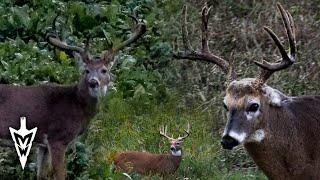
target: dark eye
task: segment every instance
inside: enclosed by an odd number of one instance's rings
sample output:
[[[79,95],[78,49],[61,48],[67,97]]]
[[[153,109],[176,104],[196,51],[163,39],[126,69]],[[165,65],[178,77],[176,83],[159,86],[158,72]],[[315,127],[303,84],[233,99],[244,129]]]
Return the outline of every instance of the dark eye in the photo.
[[[86,74],[89,74],[90,72],[87,68],[85,71]]]
[[[106,74],[107,72],[107,70],[106,69],[102,69],[101,72],[102,74]]]
[[[250,105],[247,110],[249,112],[256,112],[259,108],[259,104],[255,103],[254,103]]]
[[[223,105],[226,111],[230,111],[229,110],[226,104],[223,103]]]

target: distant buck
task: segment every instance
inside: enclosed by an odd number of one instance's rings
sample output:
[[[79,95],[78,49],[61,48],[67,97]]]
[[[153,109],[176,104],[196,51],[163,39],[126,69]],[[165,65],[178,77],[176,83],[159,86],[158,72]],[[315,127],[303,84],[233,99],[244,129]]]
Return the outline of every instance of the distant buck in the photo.
[[[181,145],[182,145],[184,139],[188,137],[190,132],[190,125],[188,124],[187,130],[184,130],[186,134],[185,136],[176,138],[170,137],[167,134],[167,128],[165,127],[160,128],[160,134],[170,140],[171,145],[170,148],[170,153],[164,154],[154,154],[147,152],[143,152],[131,151],[123,152],[117,155],[114,160],[114,163],[117,169],[120,171],[128,173],[134,172],[142,174],[150,174],[148,173],[165,175],[168,174],[173,174],[178,168],[180,164],[182,157],[182,149]]]
[[[190,44],[188,40],[186,28],[186,21],[184,21],[183,36],[185,51],[179,52],[174,54],[175,58],[207,61],[217,64],[224,72],[229,73],[231,82],[227,88],[224,100],[224,105],[227,111],[227,123],[225,127],[221,143],[224,149],[231,149],[239,144],[243,143],[247,151],[256,163],[270,179],[320,179],[320,96],[307,96],[293,97],[287,96],[277,90],[270,87],[265,84],[266,80],[275,72],[289,67],[294,63],[296,56],[296,46],[294,22],[289,12],[283,9],[282,5],[276,4],[280,12],[288,39],[290,48],[288,54],[279,39],[273,31],[267,27],[263,28],[270,36],[277,46],[282,58],[275,63],[261,62],[254,62],[263,69],[257,78],[248,78],[237,81],[231,63],[211,53],[208,47],[208,34],[207,30],[208,20],[211,8],[204,7],[202,11],[202,49],[199,51],[195,51],[190,48]],[[184,8],[184,14],[186,19],[186,8]]]
[[[81,65],[84,71],[81,79],[78,84],[69,86],[49,85],[44,85],[24,87],[9,85],[0,85],[0,138],[6,139],[10,139],[9,126],[18,129],[20,126],[20,116],[27,117],[27,129],[37,127],[38,129],[34,142],[43,145],[38,148],[38,179],[47,179],[46,175],[42,170],[48,163],[50,159],[54,178],[58,180],[65,179],[65,170],[64,166],[65,152],[68,144],[84,131],[87,127],[90,120],[94,117],[97,112],[98,97],[106,94],[108,85],[110,81],[110,69],[116,53],[143,36],[146,30],[145,24],[135,19],[136,25],[133,33],[131,37],[120,45],[102,54],[101,58],[93,58],[88,51],[82,48],[68,45],[61,41],[53,35],[48,35],[48,42],[59,49],[72,52]]]

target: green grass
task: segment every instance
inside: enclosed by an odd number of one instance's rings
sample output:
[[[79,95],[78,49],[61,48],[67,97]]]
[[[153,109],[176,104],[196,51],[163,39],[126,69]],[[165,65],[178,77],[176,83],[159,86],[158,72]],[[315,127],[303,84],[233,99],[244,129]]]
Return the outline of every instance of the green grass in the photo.
[[[182,133],[188,122],[191,124],[191,134],[185,141],[183,145],[183,159],[178,170],[175,174],[168,176],[164,179],[181,179],[185,178],[194,179],[266,179],[264,175],[259,171],[255,167],[241,148],[233,152],[222,150],[220,146],[220,136],[218,124],[221,123],[221,117],[217,116],[220,111],[218,107],[214,107],[210,110],[202,112],[196,108],[180,108],[178,99],[170,99],[163,103],[156,103],[151,100],[138,104],[135,98],[124,100],[119,93],[112,93],[108,98],[104,98],[101,103],[99,113],[92,122],[86,136],[84,137],[86,146],[90,149],[88,166],[85,173],[89,177],[95,179],[116,179],[121,178],[125,179],[124,175],[114,172],[114,167],[112,164],[113,155],[117,152],[128,150],[142,151],[146,151],[154,153],[164,153],[168,152],[169,146],[169,142],[158,134],[160,125],[168,125],[168,133],[177,136]],[[141,176],[137,174],[129,174],[134,179],[161,179],[161,177],[156,175],[152,176]],[[250,164],[248,168],[244,168],[246,164]],[[80,176],[85,175],[82,171]]]

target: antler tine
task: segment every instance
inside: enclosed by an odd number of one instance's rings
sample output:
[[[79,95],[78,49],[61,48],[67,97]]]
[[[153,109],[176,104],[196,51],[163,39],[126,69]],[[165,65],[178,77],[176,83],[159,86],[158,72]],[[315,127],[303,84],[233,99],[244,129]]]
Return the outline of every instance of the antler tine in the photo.
[[[187,131],[185,128],[184,130],[186,134],[185,136],[177,138],[180,140],[182,140],[186,138],[190,135],[190,125],[188,121],[187,127]]]
[[[187,59],[197,61],[204,61],[216,64],[217,65],[221,68],[224,73],[228,74],[229,68],[229,62],[226,60],[218,56],[211,53],[209,49],[208,40],[209,33],[208,30],[208,22],[210,14],[210,13],[212,9],[211,5],[210,7],[205,6],[203,7],[201,12],[202,16],[202,24],[201,28],[202,34],[202,45],[200,49],[201,50],[196,51],[192,49],[189,38],[188,34],[187,25],[187,6],[184,6],[182,12],[183,19],[182,22],[182,38],[184,49],[183,51],[174,51],[173,53],[173,57],[177,59]]]
[[[268,27],[264,27],[264,29],[269,35],[273,40],[278,48],[280,53],[282,57],[281,61],[277,63],[270,63],[266,61],[259,62],[255,61],[255,64],[262,68],[263,69],[261,73],[257,79],[258,86],[260,86],[275,72],[289,67],[295,62],[296,54],[296,47],[295,32],[293,19],[290,13],[287,11],[278,3],[277,6],[280,12],[287,35],[289,43],[289,53],[287,53],[283,45],[280,41],[276,34],[269,28]]]
[[[210,14],[212,7],[211,5],[209,8],[206,6],[204,6],[202,10],[202,24],[201,28],[202,32],[202,51],[205,52],[209,52],[208,37],[209,36],[208,29],[208,22]]]
[[[289,11],[286,11],[286,13],[288,17],[289,23],[290,33],[287,33],[289,37],[287,38],[289,38],[290,50],[290,55],[295,57],[296,51],[296,43],[295,30],[293,18],[291,14],[290,15]]]
[[[167,134],[167,126],[161,126],[160,129],[160,135],[164,136],[165,137],[170,140],[173,140],[173,138],[169,137]]]

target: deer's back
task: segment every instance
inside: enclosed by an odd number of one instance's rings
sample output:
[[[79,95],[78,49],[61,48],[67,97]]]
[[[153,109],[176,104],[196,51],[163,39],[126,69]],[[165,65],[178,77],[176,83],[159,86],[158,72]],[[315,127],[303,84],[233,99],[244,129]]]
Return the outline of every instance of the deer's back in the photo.
[[[141,174],[156,173],[163,174],[167,174],[174,173],[178,167],[180,163],[181,159],[181,157],[175,157],[169,154],[153,154],[146,152],[127,151],[129,152],[124,152],[117,155],[116,156],[114,162],[118,170],[123,171],[128,173],[132,172],[136,172]]]
[[[152,155],[152,154],[146,152],[142,152],[128,151],[129,152],[124,152],[117,155],[116,156],[114,160],[114,162],[118,170],[123,171],[128,173],[132,172],[136,172],[141,174],[145,174],[150,171],[150,166],[152,166],[155,158]]]

